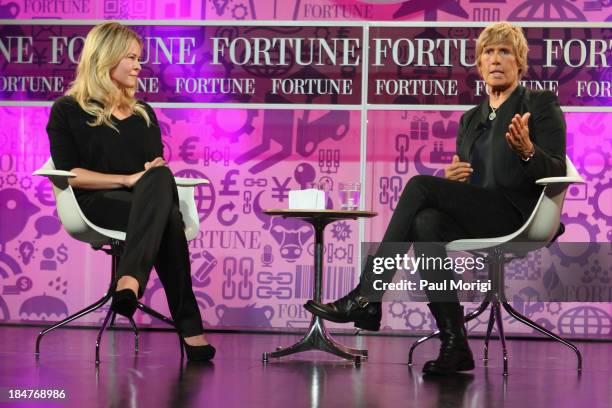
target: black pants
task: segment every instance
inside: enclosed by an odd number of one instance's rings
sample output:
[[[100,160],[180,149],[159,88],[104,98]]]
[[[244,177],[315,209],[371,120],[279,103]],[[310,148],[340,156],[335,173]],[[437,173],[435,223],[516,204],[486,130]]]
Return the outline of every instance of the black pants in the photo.
[[[117,278],[128,275],[138,280],[139,286],[139,298],[142,297],[152,269],[154,265],[165,291],[170,312],[182,335],[186,337],[203,334],[203,327],[200,312],[192,287],[189,253],[180,211],[177,188],[170,170],[164,166],[151,169],[145,173],[132,189],[102,190],[89,193],[78,200],[86,217],[95,224],[101,227],[115,230],[126,231],[126,239],[122,256],[119,263]]]
[[[415,256],[437,257],[446,258],[446,248],[438,243],[446,243],[457,239],[478,238],[488,238],[508,234],[518,229],[524,222],[522,215],[506,197],[500,192],[476,186],[463,182],[453,181],[438,177],[419,175],[410,179],[403,191],[383,238],[381,247],[375,256],[393,256],[397,253],[398,245],[393,245],[394,253],[385,253],[384,243],[400,243],[401,251],[406,252],[410,249],[410,244],[414,243]],[[421,278],[433,283],[453,280],[453,271],[433,268],[419,270]],[[425,291],[430,301],[458,301],[456,290],[443,291]],[[395,270],[383,278],[387,281],[391,279]],[[371,265],[366,265],[364,272],[372,270]]]

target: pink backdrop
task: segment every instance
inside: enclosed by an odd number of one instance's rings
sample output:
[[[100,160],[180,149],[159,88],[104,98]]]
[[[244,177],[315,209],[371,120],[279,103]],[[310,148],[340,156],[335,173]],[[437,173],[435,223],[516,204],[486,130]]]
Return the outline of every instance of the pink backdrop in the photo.
[[[203,232],[191,245],[194,286],[206,325],[217,327],[274,328],[306,327],[309,317],[301,306],[311,294],[313,235],[301,224],[280,222],[261,216],[260,208],[287,207],[287,192],[315,179],[331,184],[333,204],[337,207],[336,182],[359,180],[361,111],[181,109],[157,109],[168,159],[175,174],[208,177],[213,183],[197,192]],[[37,322],[58,320],[99,298],[106,284],[111,260],[69,237],[58,223],[48,182],[30,175],[48,158],[48,142],[45,129],[48,107],[0,107],[0,321]],[[52,1],[0,1],[0,18],[138,19],[301,20],[392,20],[485,21],[504,18],[521,21],[609,21],[612,8],[599,1],[454,2],[310,1],[135,1],[65,2],[70,9],[41,9]],[[366,241],[380,239],[401,188],[413,174],[434,174],[444,166],[444,152],[453,152],[455,131],[461,112],[417,111],[372,111],[368,112],[366,208],[379,212],[379,216],[366,224]],[[568,153],[588,183],[569,191],[564,213],[568,230],[563,240],[610,242],[612,211],[610,156],[612,113],[568,113]],[[548,303],[527,300],[518,305],[527,315],[562,334],[589,337],[612,337],[612,304],[600,303]],[[358,280],[359,224],[351,221],[332,224],[327,229],[325,299],[333,299],[347,292]],[[387,330],[426,330],[435,324],[423,303],[387,302],[383,324]],[[165,301],[155,274],[145,295],[152,306],[167,314]],[[294,245],[296,258],[281,255],[282,246]],[[526,331],[527,327],[508,321],[508,331]],[[89,324],[103,318],[104,309],[84,320]],[[257,155],[252,148],[269,142],[269,147]],[[472,324],[472,330],[483,331],[483,321]],[[148,317],[139,316],[141,323],[149,323]]]

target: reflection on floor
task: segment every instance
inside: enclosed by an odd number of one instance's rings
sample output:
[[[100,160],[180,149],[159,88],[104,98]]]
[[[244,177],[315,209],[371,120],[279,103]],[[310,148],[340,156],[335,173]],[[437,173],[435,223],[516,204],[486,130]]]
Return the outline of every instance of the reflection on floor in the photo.
[[[133,335],[128,331],[111,331],[103,337],[100,367],[94,365],[95,330],[65,329],[51,333],[43,341],[39,360],[34,357],[34,346],[38,328],[0,326],[0,402],[8,402],[8,389],[60,389],[66,392],[65,405],[73,407],[107,406],[118,407],[291,407],[522,407],[612,407],[612,343],[577,343],[584,356],[584,370],[580,376],[576,371],[574,354],[562,345],[545,341],[509,340],[510,374],[504,381],[500,348],[497,340],[492,343],[488,368],[479,359],[476,369],[469,373],[445,378],[425,377],[420,372],[422,363],[437,354],[437,340],[421,346],[416,353],[414,367],[407,366],[407,351],[414,338],[367,336],[338,336],[338,340],[349,346],[369,349],[370,358],[358,367],[321,352],[309,352],[262,364],[261,353],[296,342],[297,337],[288,335],[219,333],[210,334],[209,339],[217,348],[217,356],[213,363],[203,365],[181,364],[177,338],[172,332],[142,332],[140,342],[140,353],[134,354]],[[470,340],[476,357],[482,357],[483,340]],[[42,401],[28,406],[63,406]]]

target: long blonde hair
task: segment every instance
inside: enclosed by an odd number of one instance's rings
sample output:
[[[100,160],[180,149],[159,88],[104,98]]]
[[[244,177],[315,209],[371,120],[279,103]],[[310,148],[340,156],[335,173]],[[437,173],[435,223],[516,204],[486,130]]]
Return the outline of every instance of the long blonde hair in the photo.
[[[129,109],[145,119],[147,126],[150,126],[151,120],[144,106],[138,103],[134,96],[136,88],[119,88],[111,79],[110,72],[127,54],[133,40],[142,48],[143,43],[139,36],[131,29],[116,22],[108,22],[96,26],[87,35],[76,73],[76,77],[65,94],[73,97],[86,112],[96,118],[87,125],[94,126],[106,125],[118,132],[112,121],[112,110],[116,107]]]

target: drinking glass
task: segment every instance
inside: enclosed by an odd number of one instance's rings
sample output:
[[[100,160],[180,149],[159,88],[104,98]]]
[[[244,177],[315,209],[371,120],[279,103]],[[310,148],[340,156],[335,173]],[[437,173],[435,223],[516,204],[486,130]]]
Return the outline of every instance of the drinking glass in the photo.
[[[358,209],[360,201],[361,184],[358,182],[340,182],[338,185],[340,202],[342,210],[354,210]]]

